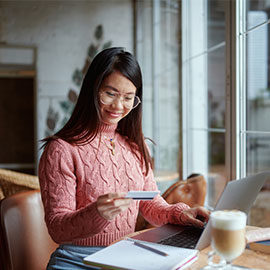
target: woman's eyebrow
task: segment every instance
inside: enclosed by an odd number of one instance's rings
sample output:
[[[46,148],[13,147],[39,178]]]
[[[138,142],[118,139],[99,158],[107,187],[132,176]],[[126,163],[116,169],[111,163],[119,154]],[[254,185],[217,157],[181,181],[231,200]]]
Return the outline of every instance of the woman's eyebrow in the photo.
[[[108,88],[118,93],[121,93],[119,90],[114,87],[109,85],[106,85],[103,87]],[[125,95],[128,95],[133,94],[133,95],[136,93],[132,92],[128,92],[130,93],[125,93]]]
[[[105,85],[105,88],[108,88],[116,92],[121,92],[119,90],[109,85]]]

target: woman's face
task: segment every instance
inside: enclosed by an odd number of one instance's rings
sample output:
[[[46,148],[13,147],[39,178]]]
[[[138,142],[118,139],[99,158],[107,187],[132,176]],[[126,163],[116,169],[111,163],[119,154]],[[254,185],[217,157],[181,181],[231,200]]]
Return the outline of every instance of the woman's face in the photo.
[[[125,77],[119,72],[114,72],[104,79],[99,90],[99,99],[101,118],[102,122],[109,125],[116,124],[129,113],[132,109],[134,99],[136,92],[136,88],[134,84],[130,80]]]

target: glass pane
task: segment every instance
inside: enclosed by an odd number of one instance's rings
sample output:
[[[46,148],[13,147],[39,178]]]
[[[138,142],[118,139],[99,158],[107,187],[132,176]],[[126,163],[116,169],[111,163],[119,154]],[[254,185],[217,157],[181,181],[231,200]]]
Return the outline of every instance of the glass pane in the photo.
[[[207,29],[205,13],[206,13],[206,8],[205,1],[190,0],[186,1],[181,1],[182,5],[182,22],[183,28],[182,32],[183,36],[183,43],[185,44],[183,47],[183,60],[184,62],[190,58],[203,53],[207,50]]]
[[[225,45],[217,49],[208,53],[208,112],[208,127],[213,128],[225,128],[225,106],[226,108],[225,99],[226,88],[225,81]]]
[[[183,23],[186,33],[182,33],[188,35],[189,42],[186,48],[183,48],[183,60],[186,61],[185,56],[194,57],[206,52],[211,48],[225,42],[225,10],[226,0],[218,0],[220,1],[213,0],[209,1],[203,0],[200,1],[196,0],[190,0],[186,1],[183,1],[182,9]]]
[[[269,42],[269,24],[268,22],[270,9],[270,2],[267,0],[249,0],[245,2],[246,4],[246,20],[245,22],[247,30],[243,38],[245,42],[246,54],[246,66],[240,67],[244,70],[246,79],[246,99],[242,100],[245,109],[244,114],[240,118],[246,121],[243,126],[243,143],[241,160],[244,162],[246,169],[245,174],[250,175],[264,171],[269,170],[270,164],[270,128],[269,124],[270,108],[270,76],[269,61],[270,57]],[[270,197],[269,192],[259,192],[255,202],[251,209],[249,217],[249,224],[255,226],[266,227],[270,227],[269,210],[269,206]],[[270,183],[269,181],[264,184],[263,189],[269,189]]]
[[[270,134],[267,135],[263,134],[247,134],[247,145],[246,149],[247,153],[246,156],[247,156],[246,160],[247,166],[247,175],[251,175],[260,172],[265,171],[269,171],[270,165]]]
[[[225,177],[225,133],[211,132],[208,135],[208,148],[209,154],[208,152],[209,162],[209,171],[216,173],[223,174]]]
[[[214,208],[225,186],[226,182],[225,158],[225,133],[210,132],[212,133],[208,133],[208,155],[209,159],[208,164],[209,164],[208,173],[208,187],[207,206],[210,208]]]
[[[270,133],[268,134],[247,134],[246,160],[247,170],[247,175],[252,175],[259,172],[265,171],[269,171],[270,165]],[[252,207],[250,213],[249,224],[253,226],[268,227],[270,226],[269,210],[270,196],[270,182],[268,179],[265,183],[261,191],[258,195],[255,202]]]
[[[226,1],[200,1],[192,0],[190,1],[182,1],[183,19],[182,23],[183,29],[182,33],[183,47],[183,71],[182,75],[183,83],[183,101],[182,105],[183,111],[183,154],[184,174],[188,175],[195,172],[203,174],[209,182],[209,206],[213,206],[219,194],[216,190],[216,184],[218,189],[223,190],[225,179],[225,112],[226,104],[225,99],[226,88],[225,69],[226,65],[225,48],[225,11]]]
[[[179,70],[179,5],[178,0],[165,0],[163,1],[136,1],[137,13],[137,22],[136,55],[142,69],[144,86],[143,108],[144,112],[143,117],[143,125],[144,135],[154,140],[156,145],[151,148],[151,153],[154,159],[155,165],[155,169],[159,171],[178,171],[179,167]]]
[[[269,12],[270,4],[268,0],[247,0],[246,3],[246,17],[247,23],[246,21],[247,26],[247,30],[252,28],[267,21],[269,17]]]
[[[206,206],[210,208],[214,208],[219,197],[225,186],[226,182],[225,157],[225,133],[212,132],[208,132],[204,130],[193,130],[190,134],[188,146],[189,146],[188,150],[189,154],[188,159],[189,168],[188,169],[189,173],[199,173],[203,174],[207,181],[207,191]]]
[[[161,112],[159,120],[159,125],[160,131],[159,129],[160,137],[159,143],[160,151],[160,159],[161,169],[171,171],[177,171],[178,167],[179,145],[179,129],[178,125],[179,121],[179,97],[175,97],[173,94],[169,94],[163,97],[159,105],[160,111]]]
[[[208,40],[208,46],[206,47],[210,48],[219,44],[223,42],[225,42],[225,8],[226,0],[218,0],[220,1],[215,0],[212,0],[208,1],[208,15],[207,20],[208,26],[207,24]]]
[[[207,60],[208,54],[203,54],[202,56],[191,59],[189,63],[189,67],[188,72],[189,70],[188,81],[186,87],[188,104],[187,109],[188,124],[190,128],[197,128],[206,129],[208,126],[208,115],[207,117],[208,111],[207,112],[208,104],[208,96],[207,91],[208,87],[207,72]]]
[[[179,24],[178,1],[161,1],[160,12],[160,22],[159,35],[158,46],[159,50],[158,61],[159,66],[155,68],[157,72],[155,79],[158,85],[159,90],[158,93],[159,100],[158,101],[158,122],[156,127],[159,133],[159,169],[173,171],[177,171],[179,166],[178,162],[179,150],[179,39]],[[154,94],[156,94],[156,89],[154,88]]]
[[[269,55],[270,51],[268,48],[268,43],[269,23],[256,29],[248,33],[246,41],[247,43],[247,99],[246,112],[247,130],[260,131],[270,131],[269,119],[270,113],[270,80]]]
[[[186,162],[187,160],[188,170],[188,175],[192,173],[201,173],[205,175],[207,175],[209,167],[208,164],[209,160],[209,151],[208,136],[208,132],[205,130],[196,130],[194,129],[189,131],[189,134],[186,147],[187,146],[188,147],[187,152],[187,156],[182,157]]]
[[[189,101],[188,111],[189,123],[190,127],[195,128],[219,128],[224,129],[225,127],[225,87],[225,46],[222,47],[208,53],[192,59],[190,62],[189,77],[192,78],[189,83],[188,97]],[[206,65],[207,67],[207,73],[206,70]]]

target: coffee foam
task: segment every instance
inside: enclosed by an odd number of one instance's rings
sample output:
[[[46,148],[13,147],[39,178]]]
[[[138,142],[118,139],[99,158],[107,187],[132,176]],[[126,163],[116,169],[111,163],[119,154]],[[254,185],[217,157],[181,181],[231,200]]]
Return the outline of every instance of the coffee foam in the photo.
[[[228,230],[239,230],[245,228],[246,224],[246,214],[243,212],[236,210],[224,210],[220,211],[216,211],[212,213],[211,214],[211,223],[212,227],[219,229]]]

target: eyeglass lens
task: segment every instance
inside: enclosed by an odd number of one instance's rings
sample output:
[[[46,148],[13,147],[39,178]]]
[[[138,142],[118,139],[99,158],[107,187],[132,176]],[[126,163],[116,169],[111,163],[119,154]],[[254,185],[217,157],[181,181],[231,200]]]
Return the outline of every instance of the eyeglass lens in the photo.
[[[108,105],[113,103],[121,97],[121,96],[115,94],[111,94],[104,92],[100,94],[100,101],[104,104]],[[140,100],[138,96],[135,96],[131,98],[129,97],[123,97],[121,101],[123,105],[127,108],[134,108],[138,106],[141,101]]]

